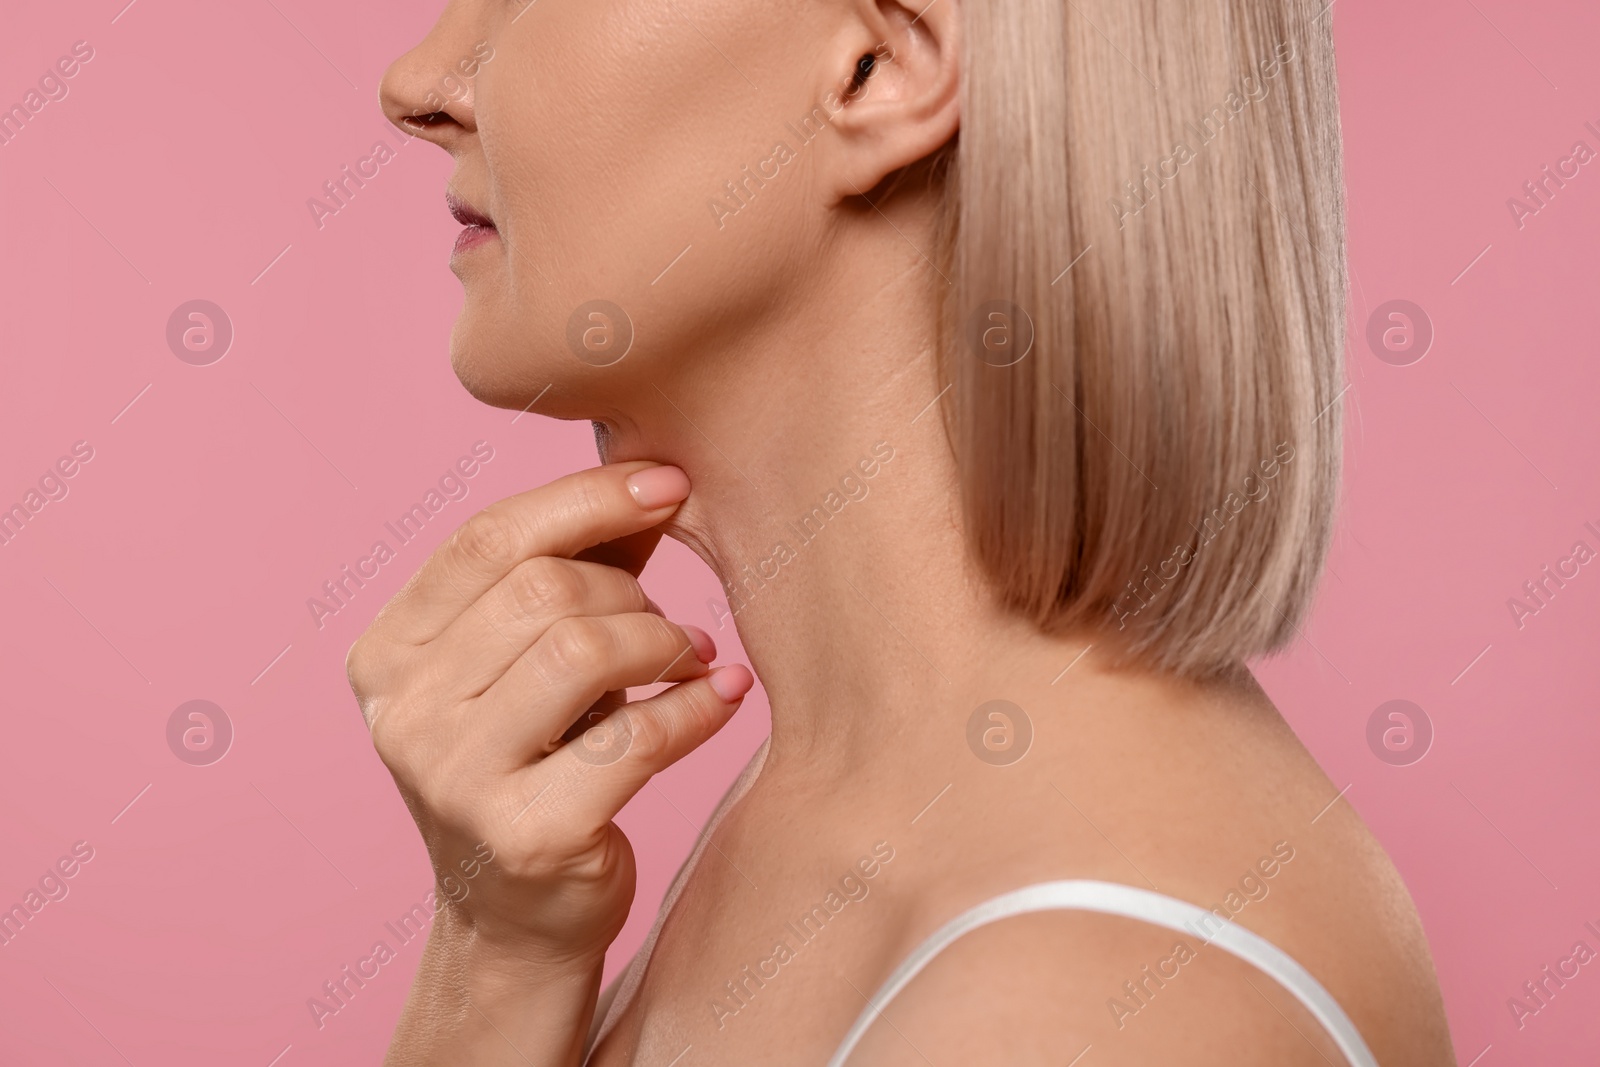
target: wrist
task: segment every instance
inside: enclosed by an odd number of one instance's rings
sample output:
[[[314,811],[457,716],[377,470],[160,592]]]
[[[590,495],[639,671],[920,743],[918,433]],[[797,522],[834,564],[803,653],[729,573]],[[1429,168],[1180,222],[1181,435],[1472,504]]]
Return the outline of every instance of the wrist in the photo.
[[[599,972],[604,966],[606,946],[579,946],[556,944],[520,933],[490,928],[449,906],[436,913],[427,948],[443,961],[450,961],[453,969],[472,984],[482,984],[486,993],[496,984],[510,983],[523,988],[528,984],[561,984]]]
[[[502,1063],[508,1043],[521,1059],[542,1064],[575,1064],[579,1061],[600,989],[605,952],[570,952],[518,938],[492,937],[452,909],[442,909],[435,919],[405,1011],[386,1062],[393,1067]]]

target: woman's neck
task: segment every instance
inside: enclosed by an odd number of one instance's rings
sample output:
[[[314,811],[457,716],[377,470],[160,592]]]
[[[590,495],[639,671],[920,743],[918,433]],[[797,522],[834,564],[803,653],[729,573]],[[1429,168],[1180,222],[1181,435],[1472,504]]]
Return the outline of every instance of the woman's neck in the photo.
[[[1061,704],[1072,692],[1109,695],[1115,687],[1150,687],[1146,675],[1103,672],[1092,652],[1077,661],[1095,635],[1047,636],[995,605],[964,547],[955,463],[944,430],[927,324],[937,313],[919,270],[902,269],[875,292],[852,291],[847,283],[827,297],[830,314],[797,315],[757,343],[744,336],[738,349],[697,351],[688,373],[639,390],[607,422],[606,460],[648,458],[678,465],[688,473],[694,490],[666,531],[698,552],[724,583],[719,622],[733,623],[770,700],[773,732],[768,768],[802,760],[809,775],[848,776],[871,764],[880,772],[884,752],[911,760],[949,750],[977,706],[994,699]]]

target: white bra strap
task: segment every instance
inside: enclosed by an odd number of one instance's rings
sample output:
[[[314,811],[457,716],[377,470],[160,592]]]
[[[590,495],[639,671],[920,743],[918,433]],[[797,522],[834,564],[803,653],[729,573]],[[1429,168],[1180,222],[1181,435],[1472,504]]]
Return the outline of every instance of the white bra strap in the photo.
[[[1270,942],[1234,922],[1221,923],[1215,914],[1188,902],[1122,884],[1087,880],[1038,883],[986,901],[948,922],[914,950],[879,989],[854,1024],[827,1067],[842,1067],[881,1010],[941,951],[970,931],[1012,916],[1051,910],[1084,910],[1122,916],[1194,935],[1255,966],[1290,992],[1324,1027],[1352,1067],[1379,1067],[1350,1018],[1320,983],[1294,960]]]

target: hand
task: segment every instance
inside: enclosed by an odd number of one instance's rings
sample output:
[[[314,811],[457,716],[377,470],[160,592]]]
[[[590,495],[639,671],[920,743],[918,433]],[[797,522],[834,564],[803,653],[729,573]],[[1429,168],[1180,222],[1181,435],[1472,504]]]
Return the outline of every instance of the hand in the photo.
[[[492,505],[466,522],[431,556],[350,650],[347,671],[380,758],[388,766],[423,836],[440,882],[439,907],[450,912],[451,928],[526,957],[558,963],[599,960],[625,921],[636,885],[632,846],[611,819],[648,779],[703,743],[727,722],[754,681],[743,665],[709,671],[716,647],[706,632],[664,620],[636,580],[661,535],[658,527],[689,493],[688,479],[678,468],[633,461],[584,471]],[[625,703],[625,688],[664,681],[679,683],[648,699]]]

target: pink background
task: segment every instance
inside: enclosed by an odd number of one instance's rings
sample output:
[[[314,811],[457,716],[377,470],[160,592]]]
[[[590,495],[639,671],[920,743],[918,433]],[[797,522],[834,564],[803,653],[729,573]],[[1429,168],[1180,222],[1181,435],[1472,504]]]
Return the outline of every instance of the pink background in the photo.
[[[0,907],[11,907],[78,840],[95,856],[0,954],[0,1063],[344,1065],[379,1060],[421,947],[415,941],[319,1030],[305,1003],[429,891],[432,877],[410,819],[375,756],[342,676],[345,649],[425,554],[474,508],[594,461],[589,429],[480,407],[455,383],[445,347],[460,292],[445,263],[455,228],[440,202],[449,160],[428,144],[410,145],[319,231],[305,202],[390,133],[374,102],[380,73],[436,16],[435,0],[391,3],[137,1],[11,0],[0,44],[0,105],[12,103],[79,39],[96,55],[0,154],[0,301],[6,384],[0,394],[0,507],[18,500],[78,440],[95,455],[0,553],[4,743],[0,745]],[[1396,858],[1427,923],[1462,1065],[1590,1063],[1600,1040],[1600,963],[1591,964],[1519,1031],[1505,1001],[1600,923],[1600,655],[1600,564],[1590,564],[1519,631],[1506,601],[1600,522],[1596,262],[1600,231],[1600,162],[1589,165],[1519,230],[1505,202],[1600,124],[1600,8],[1573,0],[1343,0],[1337,5],[1354,267],[1346,500],[1318,611],[1291,654],[1260,669],[1279,706]],[[766,730],[759,690],[730,729],[641,794],[622,819],[642,859],[639,900],[611,966],[635,949],[699,822]],[[480,439],[495,457],[425,531],[319,631],[305,604]],[[196,297],[221,304],[237,332],[226,358],[203,368],[176,360],[164,338],[172,309]],[[1426,358],[1403,368],[1377,360],[1363,339],[1369,314],[1392,298],[1420,304],[1437,332]],[[712,575],[680,546],[667,544],[645,578],[669,614],[711,628]],[[192,698],[220,704],[236,730],[230,752],[210,767],[182,763],[166,745],[168,715]],[[1391,698],[1417,702],[1436,730],[1431,752],[1409,767],[1380,762],[1365,740],[1369,715]],[[724,658],[740,655],[730,629],[721,631]]]

